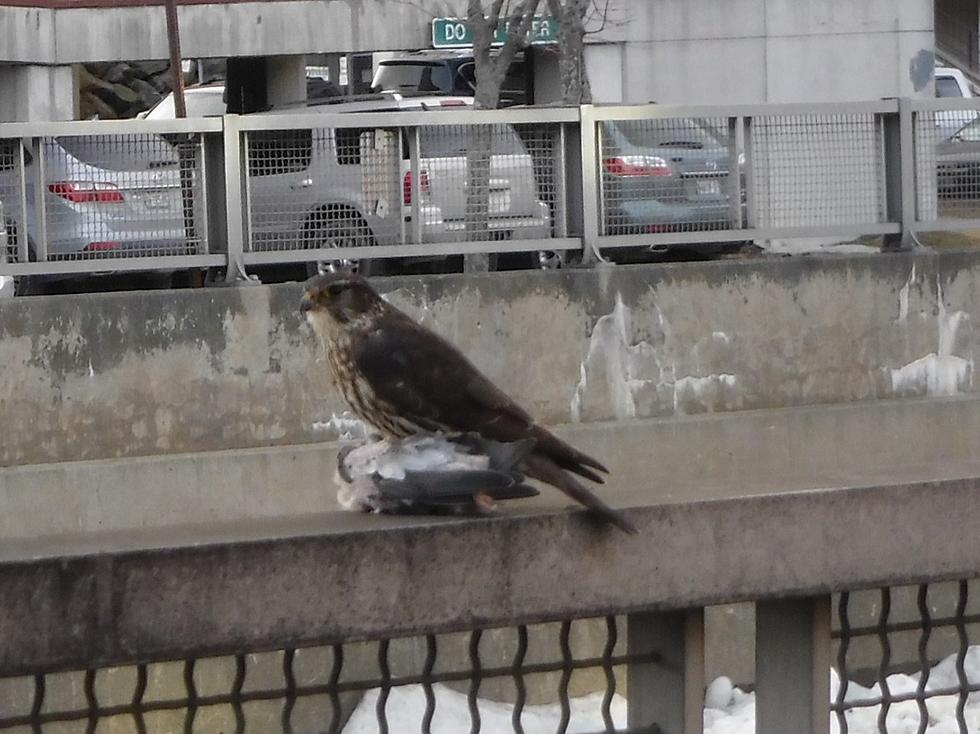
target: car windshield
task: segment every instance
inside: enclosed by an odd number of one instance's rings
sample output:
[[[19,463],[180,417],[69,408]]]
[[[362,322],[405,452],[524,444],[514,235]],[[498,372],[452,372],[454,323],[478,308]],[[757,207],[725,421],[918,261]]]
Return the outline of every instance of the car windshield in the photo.
[[[719,129],[702,121],[683,118],[665,119],[618,121],[612,124],[629,143],[638,147],[663,147],[708,148],[726,147],[726,135]]]
[[[191,118],[223,114],[225,110],[225,104],[223,100],[223,88],[215,88],[210,90],[188,91],[185,95],[185,104],[187,116]],[[174,119],[176,115],[173,93],[164,97],[156,106],[152,107],[146,115],[146,119]]]
[[[956,80],[951,77],[937,77],[935,80],[935,94],[937,98],[948,98],[963,97],[960,88]]]
[[[420,128],[420,155],[427,158],[465,156],[475,145],[475,130],[470,126],[424,126]],[[526,150],[513,128],[508,125],[490,125],[491,151],[493,155],[504,155],[525,154]]]
[[[452,81],[449,67],[445,64],[417,61],[388,61],[380,63],[378,71],[373,82],[373,87],[378,91],[393,91],[412,90],[424,92],[439,91],[452,92]]]

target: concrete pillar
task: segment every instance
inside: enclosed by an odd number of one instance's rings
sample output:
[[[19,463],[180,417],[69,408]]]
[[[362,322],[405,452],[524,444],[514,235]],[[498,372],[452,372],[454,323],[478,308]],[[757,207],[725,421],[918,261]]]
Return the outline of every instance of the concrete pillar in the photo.
[[[683,611],[634,613],[627,617],[627,650],[629,656],[652,656],[649,662],[631,662],[628,667],[627,693],[628,697],[627,723],[630,731],[656,731],[665,734],[694,734],[703,731],[703,709],[705,685],[704,670],[704,609],[692,609]]]
[[[305,102],[306,98],[306,57],[302,55],[291,55],[287,56],[271,56],[266,58],[267,101],[270,106],[274,106]]]
[[[758,602],[756,609],[756,734],[783,734],[790,732],[801,734],[824,734],[830,727],[829,704],[830,700],[831,634],[831,601],[829,596],[801,599],[787,599]]]
[[[75,72],[71,65],[1,65],[0,70],[0,122],[26,121],[69,120],[75,119],[78,107],[78,86]]]

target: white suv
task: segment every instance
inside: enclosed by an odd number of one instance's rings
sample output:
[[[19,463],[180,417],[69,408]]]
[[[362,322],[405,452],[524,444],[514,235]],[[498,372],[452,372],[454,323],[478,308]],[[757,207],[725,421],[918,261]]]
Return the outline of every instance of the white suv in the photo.
[[[268,250],[402,243],[403,232],[412,231],[412,191],[420,192],[421,242],[459,242],[467,237],[467,151],[471,147],[473,127],[464,125],[422,126],[419,132],[420,181],[412,187],[408,145],[393,129],[321,128],[282,131],[274,130],[249,133],[247,153],[249,162],[248,195],[253,249]],[[532,158],[512,126],[500,123],[483,129],[490,134],[489,205],[485,224],[476,239],[536,239],[549,237],[551,229],[549,207],[539,197]],[[363,100],[274,109],[273,114],[296,112],[374,112],[472,106],[472,98],[420,97],[386,94]],[[375,271],[383,262],[361,263],[359,268]]]

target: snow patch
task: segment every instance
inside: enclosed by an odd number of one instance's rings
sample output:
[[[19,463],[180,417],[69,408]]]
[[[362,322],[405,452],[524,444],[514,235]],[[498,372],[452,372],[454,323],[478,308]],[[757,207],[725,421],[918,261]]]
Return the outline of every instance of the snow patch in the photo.
[[[895,392],[906,394],[924,394],[928,396],[946,396],[958,394],[971,386],[974,366],[973,359],[966,359],[953,354],[961,325],[970,318],[964,311],[948,311],[945,304],[942,285],[937,282],[938,325],[938,341],[937,350],[896,369],[890,369],[891,390]],[[908,290],[915,276],[914,269],[908,281],[899,294],[899,319],[905,319],[908,313]]]
[[[924,391],[927,396],[947,396],[954,395],[969,386],[972,373],[972,365],[970,361],[951,355],[943,356],[931,353],[899,368],[890,370],[892,391],[903,393],[920,393]]]
[[[437,683],[431,687],[436,706],[431,726],[431,734],[456,734],[472,730],[467,695]],[[425,689],[420,685],[391,688],[385,709],[391,732],[422,731],[421,725],[426,706]],[[570,721],[566,731],[571,734],[606,730],[601,714],[602,692],[570,699]],[[480,731],[484,734],[513,733],[512,716],[514,706],[510,704],[479,699]],[[521,721],[525,734],[554,734],[561,717],[561,710],[558,704],[524,706]],[[343,730],[343,734],[376,734],[379,730],[376,707],[379,695],[378,688],[366,692]],[[614,695],[610,710],[616,729],[624,728],[626,724],[626,701],[621,695]]]
[[[588,352],[580,367],[580,377],[570,404],[571,419],[580,423],[583,403],[590,388],[590,381],[601,383],[606,389],[616,419],[636,417],[636,392],[655,381],[641,377],[645,367],[655,358],[653,346],[643,341],[631,343],[631,313],[618,293],[613,311],[597,320],[591,335]]]
[[[356,417],[349,411],[345,411],[338,416],[335,412],[327,421],[317,421],[312,424],[313,431],[319,433],[324,432],[335,433],[340,440],[352,440],[366,437],[368,433],[367,426],[363,421]]]
[[[909,309],[909,298],[911,287],[916,279],[916,269],[913,262],[909,277],[904,286],[899,290],[899,312],[898,321],[907,321]]]
[[[633,341],[631,311],[617,294],[613,311],[598,318],[591,334],[586,358],[580,363],[580,377],[570,401],[571,420],[579,423],[585,414],[587,401],[595,402],[617,419],[632,419],[648,407],[641,400],[649,401],[655,395],[658,400],[673,400],[674,413],[682,414],[723,409],[732,404],[738,377],[728,373],[676,376],[676,365],[667,358],[671,336],[670,326],[661,309],[656,308],[657,327],[663,333],[665,345],[658,348],[643,340]],[[732,343],[733,337],[722,331],[712,331],[699,347],[715,344],[724,347]],[[717,358],[707,362],[716,363]]]
[[[720,374],[698,377],[690,376],[679,378],[674,382],[674,412],[679,414],[684,412],[684,403],[693,400],[704,406],[709,412],[713,412],[715,406],[724,402],[725,391],[733,389],[737,383],[736,375],[725,373]]]
[[[703,734],[755,734],[755,694],[735,687],[729,678],[722,676],[707,686],[703,714]],[[420,685],[391,688],[384,710],[392,732],[420,731],[426,705],[425,689]],[[431,730],[435,734],[454,734],[469,731],[471,724],[467,696],[440,684],[431,686],[436,708]],[[571,716],[567,733],[607,731],[601,716],[603,693],[594,693],[569,700]],[[958,734],[956,715],[959,695],[945,695],[926,698],[926,734]],[[559,704],[525,706],[521,720],[525,734],[550,734],[558,729],[562,713]],[[343,734],[374,734],[379,731],[377,718],[378,688],[366,692],[343,730]],[[511,734],[513,704],[477,699],[483,734]],[[889,734],[915,734],[919,731],[920,713],[915,701],[891,703],[885,724]],[[878,734],[877,722],[881,709],[880,705],[858,706],[845,711],[849,734]],[[927,692],[959,687],[956,670],[956,654],[952,654],[931,669],[925,688]],[[851,704],[880,697],[880,689],[877,683],[870,689],[848,680],[843,702]],[[916,675],[892,674],[886,679],[892,695],[914,693],[920,678]],[[980,683],[980,646],[968,647],[963,669],[969,685]],[[967,700],[964,715],[968,732],[980,732],[980,698],[972,694]],[[618,694],[613,696],[610,711],[616,730],[626,726],[627,701]],[[830,669],[830,701],[836,700],[841,685],[837,671]],[[840,733],[837,716],[831,714],[830,734]]]

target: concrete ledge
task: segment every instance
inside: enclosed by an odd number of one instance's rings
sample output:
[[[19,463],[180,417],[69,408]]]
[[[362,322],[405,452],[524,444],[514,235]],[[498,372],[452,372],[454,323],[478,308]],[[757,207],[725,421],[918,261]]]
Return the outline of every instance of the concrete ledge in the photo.
[[[601,491],[613,504],[626,507],[767,493],[850,486],[884,481],[971,476],[980,457],[980,398],[971,396],[939,400],[895,400],[793,409],[749,411],[672,419],[624,421],[560,426],[558,432],[607,463],[612,473]],[[0,469],[0,552],[30,538],[281,518],[337,511],[333,478],[339,443],[332,443],[41,465]],[[556,490],[546,489],[538,499],[507,505],[504,512],[555,511],[568,503]]]
[[[171,534],[172,547],[138,550],[63,548],[51,557],[0,563],[0,676],[334,642],[654,609],[677,609],[731,601],[829,593],[840,589],[975,576],[980,568],[980,547],[970,542],[936,543],[938,538],[972,538],[976,533],[977,478],[892,484],[644,507],[628,511],[642,533],[634,537],[596,526],[580,513],[546,514],[490,520],[414,521],[395,519],[380,523],[362,516],[340,528],[284,527],[282,523],[256,524],[251,539],[222,540],[219,533]]]

